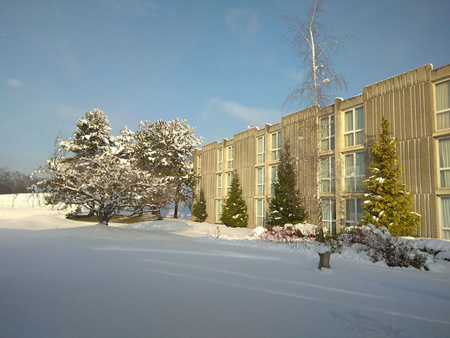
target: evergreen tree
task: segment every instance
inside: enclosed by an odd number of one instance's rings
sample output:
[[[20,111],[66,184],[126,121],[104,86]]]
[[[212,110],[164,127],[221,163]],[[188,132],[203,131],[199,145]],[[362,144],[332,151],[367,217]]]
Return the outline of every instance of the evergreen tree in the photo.
[[[107,148],[114,146],[114,138],[110,135],[111,129],[109,121],[107,117],[102,111],[96,108],[91,111],[85,113],[85,117],[78,120],[77,129],[73,134],[73,138],[64,141],[60,139],[60,146],[67,151],[75,155],[74,157],[66,157],[65,159],[68,163],[72,163],[78,159],[82,158],[91,159],[98,155],[108,151]],[[90,212],[91,217],[94,213],[95,205],[92,205]],[[72,168],[76,168],[75,164]]]
[[[202,137],[197,138],[194,134],[195,128],[189,126],[186,120],[174,119],[176,120],[168,121],[159,120],[155,122],[144,121],[140,123],[138,130],[135,134],[136,144],[136,155],[139,160],[141,166],[146,170],[168,178],[168,184],[165,193],[160,195],[160,207],[174,202],[174,218],[177,218],[179,202],[186,202],[192,200],[192,190],[194,183],[194,176],[192,170],[194,149],[202,143]]]
[[[412,197],[407,191],[407,186],[400,180],[402,172],[396,148],[396,140],[390,137],[390,132],[389,121],[383,117],[380,131],[378,139],[371,149],[371,171],[373,175],[366,181],[365,186],[367,199],[364,203],[364,216],[361,224],[372,224],[378,227],[386,227],[395,236],[402,236],[411,235],[418,226],[420,222],[420,215],[411,211],[412,207]]]
[[[269,211],[266,224],[284,226],[286,223],[295,224],[305,221],[306,213],[304,208],[301,204],[301,200],[299,191],[296,187],[297,183],[295,165],[290,153],[290,145],[286,143],[281,153],[279,166],[277,172],[278,176],[278,180],[274,182],[274,195],[269,204]]]
[[[85,114],[85,118],[83,118],[78,121],[77,128],[73,135],[73,139],[65,141],[61,141],[61,146],[68,151],[72,152],[78,157],[82,156],[87,157],[91,157],[103,151],[105,147],[111,146],[113,143],[113,137],[110,135],[111,129],[109,121],[106,115],[100,109],[94,109],[92,112],[90,111]]]
[[[227,226],[240,227],[246,227],[248,222],[247,206],[242,196],[242,189],[239,182],[239,177],[236,171],[232,175],[231,187],[222,210],[222,215],[220,220]]]
[[[40,174],[41,181],[37,183],[46,193],[47,202],[53,204],[61,204],[66,207],[79,206],[86,208],[97,215],[99,222],[107,225],[110,219],[124,207],[140,207],[143,201],[149,196],[154,196],[168,184],[167,179],[146,171],[139,166],[136,159],[133,155],[135,144],[133,133],[127,129],[123,129],[120,136],[116,138],[109,134],[111,129],[107,118],[100,110],[96,109],[92,112],[87,112],[84,119],[80,119],[72,139],[66,140],[56,139],[54,153],[44,166],[38,169],[33,175]]]
[[[208,216],[206,210],[206,202],[203,189],[200,190],[200,191],[198,200],[193,204],[192,209],[192,215],[196,217],[196,220],[200,222],[204,222]]]

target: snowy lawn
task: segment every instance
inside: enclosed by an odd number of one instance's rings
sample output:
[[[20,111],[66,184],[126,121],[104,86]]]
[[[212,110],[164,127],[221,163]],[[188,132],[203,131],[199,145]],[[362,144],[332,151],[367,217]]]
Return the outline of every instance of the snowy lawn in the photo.
[[[30,209],[0,208],[0,337],[259,337],[450,337],[450,262],[438,261],[429,272],[410,268],[390,268],[383,264],[373,264],[351,252],[331,257],[331,269],[317,270],[319,256],[314,250],[246,239],[248,229],[233,229],[183,220],[170,220],[109,227],[69,221],[58,216],[56,212],[43,208]]]

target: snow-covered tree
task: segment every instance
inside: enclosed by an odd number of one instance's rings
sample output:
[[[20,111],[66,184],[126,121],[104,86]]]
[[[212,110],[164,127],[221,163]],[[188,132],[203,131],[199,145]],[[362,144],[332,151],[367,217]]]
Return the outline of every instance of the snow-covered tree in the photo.
[[[274,195],[269,204],[269,210],[267,218],[267,224],[283,226],[288,223],[293,224],[302,223],[305,219],[306,213],[304,208],[301,203],[300,193],[297,187],[297,183],[295,165],[294,161],[290,153],[290,146],[288,142],[286,142],[282,151],[281,150],[280,162],[277,170],[278,180],[274,182]]]
[[[222,214],[220,219],[224,224],[228,226],[239,227],[246,227],[248,222],[247,206],[243,198],[242,191],[239,181],[239,177],[236,170],[234,171],[231,182],[231,186],[222,209]]]
[[[111,129],[109,121],[106,115],[100,110],[96,108],[92,112],[90,111],[86,113],[84,118],[80,119],[77,125],[77,130],[73,133],[73,138],[65,141],[61,141],[61,146],[68,151],[72,152],[77,156],[84,156],[86,157],[93,156],[98,153],[105,147],[111,146],[114,138],[110,135]]]
[[[367,200],[363,203],[364,216],[361,224],[372,224],[378,227],[386,227],[393,236],[404,236],[413,234],[415,230],[419,225],[421,216],[417,213],[412,211],[412,197],[407,191],[407,187],[401,180],[402,171],[399,162],[399,158],[396,147],[396,140],[391,138],[391,134],[388,120],[383,117],[380,131],[378,139],[373,145],[371,149],[371,168],[372,176],[366,180],[365,187]]]
[[[109,134],[110,127],[105,128],[106,117],[100,110],[95,110],[95,114],[86,113],[86,119],[81,119],[73,139],[63,141],[58,138],[55,142],[55,150],[49,161],[34,174],[41,173],[44,178],[38,183],[48,195],[48,202],[55,204],[62,204],[63,207],[80,206],[92,211],[96,214],[100,223],[107,224],[111,218],[124,206],[134,207],[143,205],[143,199],[153,196],[165,185],[166,180],[140,168],[134,156],[134,145],[132,134],[126,129],[122,130],[120,137],[115,138]],[[83,136],[80,136],[80,125],[84,132]],[[101,126],[94,125],[99,122]],[[89,128],[83,128],[88,124]],[[88,143],[92,140],[92,144]]]
[[[200,222],[204,222],[208,216],[206,210],[206,202],[203,189],[201,189],[199,195],[198,199],[195,202],[192,207],[192,215]]]
[[[98,155],[104,152],[107,147],[113,146],[113,137],[110,135],[111,129],[109,121],[106,115],[100,110],[97,108],[86,113],[84,117],[78,120],[77,129],[73,134],[73,138],[66,140],[60,140],[60,146],[65,150],[73,154],[76,159],[82,157],[89,158]],[[93,204],[90,209],[90,215],[94,214],[95,207]],[[71,161],[69,158],[65,160]]]
[[[179,203],[191,200],[192,196],[192,189],[194,182],[194,178],[192,170],[193,164],[193,156],[194,150],[202,143],[202,138],[195,137],[194,133],[195,128],[189,126],[186,120],[175,119],[171,121],[165,121],[159,120],[155,122],[145,121],[141,122],[135,135],[136,141],[136,155],[142,168],[150,172],[166,177],[168,182],[166,193],[161,196],[161,207],[171,202],[175,204],[174,218],[177,218],[178,208]]]

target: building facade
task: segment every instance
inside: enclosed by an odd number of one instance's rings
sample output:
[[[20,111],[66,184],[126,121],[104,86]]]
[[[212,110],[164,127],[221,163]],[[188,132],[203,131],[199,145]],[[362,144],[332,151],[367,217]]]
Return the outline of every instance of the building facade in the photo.
[[[313,107],[282,117],[282,122],[259,129],[255,127],[234,135],[233,139],[210,143],[195,152],[194,169],[197,179],[197,191],[204,189],[208,215],[207,222],[220,224],[220,213],[230,185],[233,172],[237,171],[248,208],[249,227],[264,226],[269,202],[272,195],[272,182],[277,179],[277,167],[283,143],[289,142],[292,156],[296,161],[298,185],[307,214],[309,223],[317,223],[320,206],[324,226],[335,234],[343,227],[357,224],[362,217],[362,203],[364,199],[364,179],[370,175],[370,147],[380,131],[382,115],[390,121],[392,136],[397,139],[397,147],[403,172],[403,180],[413,197],[414,209],[422,215],[418,236],[450,239],[450,65],[434,70],[430,64],[362,88],[364,93],[346,100],[336,97],[334,104],[317,110]]]

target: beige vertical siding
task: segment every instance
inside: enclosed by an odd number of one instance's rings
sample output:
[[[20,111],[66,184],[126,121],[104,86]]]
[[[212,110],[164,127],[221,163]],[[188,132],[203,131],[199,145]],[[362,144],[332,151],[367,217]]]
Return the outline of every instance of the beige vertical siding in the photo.
[[[202,182],[207,202],[208,222],[214,222],[215,216],[217,161],[217,149],[224,148],[223,179],[225,185],[226,165],[226,148],[230,145],[234,146],[234,168],[239,174],[244,198],[248,207],[249,227],[256,226],[256,167],[261,165],[256,163],[256,139],[261,136],[265,136],[265,208],[267,212],[270,189],[270,167],[278,162],[271,160],[271,134],[281,129],[283,143],[290,142],[291,153],[297,164],[298,185],[308,214],[308,221],[315,223],[318,219],[317,185],[318,159],[322,156],[335,155],[335,165],[336,193],[320,195],[327,198],[335,198],[337,213],[336,218],[338,227],[345,225],[345,197],[364,195],[344,193],[344,157],[346,153],[356,151],[366,151],[366,176],[370,174],[370,164],[369,149],[380,131],[382,115],[390,121],[392,134],[397,139],[398,151],[403,172],[402,179],[413,196],[415,210],[423,215],[421,224],[418,234],[422,236],[440,237],[439,198],[437,191],[441,194],[450,194],[449,189],[438,189],[437,175],[439,171],[437,137],[450,135],[450,131],[436,132],[436,124],[434,94],[434,82],[450,79],[450,65],[434,70],[430,64],[365,87],[362,94],[346,100],[337,98],[334,104],[320,109],[317,115],[313,107],[283,117],[281,122],[273,126],[269,125],[260,130],[253,128],[236,134],[232,140],[226,140],[206,145],[196,153],[203,156]],[[344,112],[360,106],[364,107],[364,123],[365,145],[344,148]],[[335,150],[317,153],[318,118],[331,115],[335,115]]]

